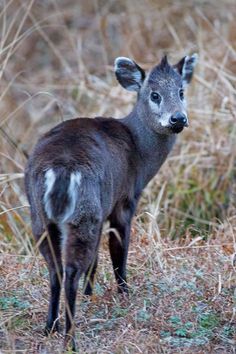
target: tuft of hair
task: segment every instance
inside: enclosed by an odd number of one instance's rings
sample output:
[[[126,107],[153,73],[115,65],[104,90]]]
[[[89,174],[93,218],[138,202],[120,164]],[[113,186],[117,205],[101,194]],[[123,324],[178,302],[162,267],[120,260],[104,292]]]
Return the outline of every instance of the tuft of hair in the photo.
[[[162,58],[160,63],[152,69],[149,75],[149,82],[155,81],[153,82],[155,82],[157,78],[156,77],[159,73],[162,74],[171,74],[169,73],[173,72],[173,68],[169,63],[167,57],[167,55],[164,55]]]
[[[164,55],[159,65],[158,66],[161,71],[168,73],[171,69],[172,68],[168,61],[167,55]]]
[[[165,69],[169,67],[169,65],[167,55],[164,55],[162,58],[160,63],[159,66],[161,69]]]

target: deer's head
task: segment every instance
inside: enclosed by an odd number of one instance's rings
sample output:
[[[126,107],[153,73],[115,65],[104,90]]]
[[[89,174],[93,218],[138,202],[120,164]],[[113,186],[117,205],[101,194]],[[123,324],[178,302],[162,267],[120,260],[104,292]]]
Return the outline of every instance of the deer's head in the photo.
[[[144,121],[145,124],[158,133],[165,134],[178,133],[182,131],[184,127],[188,126],[188,119],[186,109],[185,89],[191,80],[197,59],[197,53],[190,56],[186,56],[173,66],[169,64],[166,56],[162,58],[160,64],[156,66],[146,75],[145,71],[132,60],[125,57],[118,57],[115,62],[115,71],[117,79],[124,88],[130,91],[135,91],[139,94],[136,107],[140,118]]]

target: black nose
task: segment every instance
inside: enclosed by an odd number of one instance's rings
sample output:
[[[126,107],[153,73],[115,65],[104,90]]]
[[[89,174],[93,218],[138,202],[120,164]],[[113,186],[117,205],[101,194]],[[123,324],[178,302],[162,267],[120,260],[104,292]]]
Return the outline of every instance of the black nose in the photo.
[[[187,118],[183,113],[179,112],[175,112],[170,118],[170,123],[172,126],[181,127],[187,126]]]

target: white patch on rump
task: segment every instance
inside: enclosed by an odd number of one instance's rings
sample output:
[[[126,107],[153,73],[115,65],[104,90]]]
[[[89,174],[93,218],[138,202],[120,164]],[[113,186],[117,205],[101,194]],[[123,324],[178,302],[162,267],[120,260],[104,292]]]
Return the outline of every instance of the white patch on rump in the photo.
[[[70,183],[68,189],[68,194],[70,198],[70,203],[67,207],[61,221],[63,223],[67,221],[68,219],[73,213],[75,209],[77,198],[77,187],[79,187],[81,183],[81,173],[77,171],[78,172],[75,172],[71,173],[70,179]]]
[[[52,217],[51,204],[49,196],[50,192],[51,192],[56,179],[55,173],[54,173],[53,169],[49,169],[45,174],[45,182],[46,190],[44,196],[44,200],[45,210],[48,217],[50,220]]]
[[[61,219],[57,221],[61,224],[65,223],[68,219],[73,213],[75,209],[77,198],[78,193],[77,192],[79,187],[81,183],[81,173],[77,171],[70,174],[70,180],[67,191],[69,198],[69,203],[65,209],[64,214],[59,218]],[[51,204],[50,194],[52,190],[56,180],[56,175],[52,168],[46,171],[45,176],[45,186],[46,188],[44,196],[44,201],[45,211],[49,219],[53,219]]]

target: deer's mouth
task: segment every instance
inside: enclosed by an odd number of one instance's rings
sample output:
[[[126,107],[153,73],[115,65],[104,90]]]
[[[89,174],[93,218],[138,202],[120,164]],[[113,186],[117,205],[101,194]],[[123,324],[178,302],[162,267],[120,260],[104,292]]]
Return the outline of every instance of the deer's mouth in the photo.
[[[172,126],[171,129],[172,132],[176,134],[178,134],[183,131],[184,127],[185,126]]]

